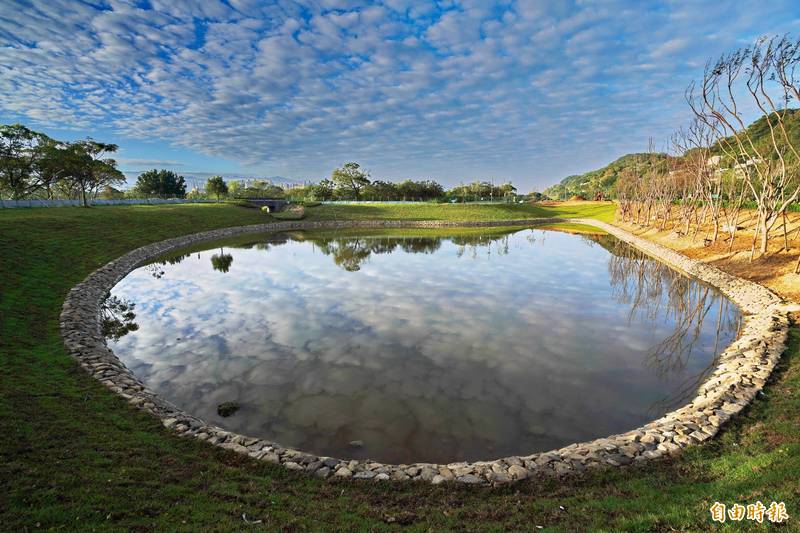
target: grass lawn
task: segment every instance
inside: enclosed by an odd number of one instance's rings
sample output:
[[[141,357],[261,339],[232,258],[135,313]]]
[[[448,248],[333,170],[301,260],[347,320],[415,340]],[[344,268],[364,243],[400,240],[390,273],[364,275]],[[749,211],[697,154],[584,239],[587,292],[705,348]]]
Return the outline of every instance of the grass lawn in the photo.
[[[678,459],[638,468],[604,471],[575,481],[534,480],[498,488],[323,481],[224,451],[198,441],[179,438],[148,416],[133,409],[93,379],[66,354],[59,337],[58,318],[65,292],[93,269],[135,247],[169,237],[218,227],[264,222],[270,218],[257,210],[223,205],[188,205],[0,210],[0,530],[19,531],[36,528],[118,530],[122,529],[195,530],[268,529],[306,530],[341,529],[477,530],[534,529],[539,526],[554,530],[700,530],[712,527],[708,509],[715,500],[726,504],[786,501],[793,530],[800,514],[800,332],[791,332],[791,345],[766,393],[711,443],[688,451]],[[308,209],[308,219],[356,218],[465,219],[516,219],[540,216],[594,216],[610,221],[613,207],[588,204],[556,207],[506,206],[325,206]]]
[[[307,210],[308,218],[321,220],[338,219],[352,219],[356,220],[371,219],[448,220],[464,221],[469,220],[505,220],[550,217],[581,217],[594,218],[608,222],[612,222],[614,215],[613,203],[569,203],[557,206],[534,206],[527,204],[443,204],[428,203],[422,204],[328,204]]]

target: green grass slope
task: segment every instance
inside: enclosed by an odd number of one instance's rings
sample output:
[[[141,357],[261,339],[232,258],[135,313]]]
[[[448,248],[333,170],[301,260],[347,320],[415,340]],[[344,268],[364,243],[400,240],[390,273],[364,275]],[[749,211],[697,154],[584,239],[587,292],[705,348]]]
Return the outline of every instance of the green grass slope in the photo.
[[[59,337],[58,318],[65,292],[95,268],[137,246],[166,238],[217,227],[264,222],[261,212],[231,206],[187,205],[19,210],[0,210],[0,530],[19,531],[38,529],[118,531],[122,530],[223,531],[244,529],[302,531],[466,530],[483,531],[522,530],[582,531],[591,529],[644,531],[703,530],[711,528],[708,509],[713,502],[786,501],[793,528],[800,494],[800,333],[792,331],[791,346],[780,365],[778,376],[762,397],[717,439],[674,460],[637,468],[602,472],[576,481],[535,480],[495,489],[461,487],[324,481],[176,436],[148,415],[136,411],[85,373],[65,352]],[[364,218],[371,216],[417,219],[442,217],[451,220],[570,215],[612,217],[610,205],[600,209],[593,205],[552,208],[421,206],[322,207],[309,210],[308,218]]]
[[[328,220],[341,219],[364,220],[370,219],[466,221],[475,220],[512,220],[554,217],[568,218],[588,217],[610,222],[614,216],[614,203],[572,203],[554,206],[543,206],[528,204],[442,204],[429,203],[405,204],[327,204],[307,210],[307,220]]]

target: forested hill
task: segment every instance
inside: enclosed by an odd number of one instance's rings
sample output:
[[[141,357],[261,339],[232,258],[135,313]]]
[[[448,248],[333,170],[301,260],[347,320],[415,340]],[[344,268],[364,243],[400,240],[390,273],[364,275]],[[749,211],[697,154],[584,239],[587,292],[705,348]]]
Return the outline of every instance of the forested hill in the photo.
[[[772,148],[769,124],[765,115],[750,124],[746,131],[755,146],[762,154],[770,152]],[[791,144],[795,147],[800,147],[800,109],[796,108],[794,109],[788,109],[783,112],[783,122],[785,127]],[[716,153],[723,155],[721,150],[718,148],[719,142],[711,149]]]
[[[606,197],[614,195],[614,189],[618,177],[625,169],[639,167],[642,171],[653,161],[666,159],[666,154],[655,154],[635,153],[624,155],[605,167],[579,175],[574,175],[564,178],[561,182],[546,189],[543,194],[552,198],[568,198],[575,195],[581,195],[588,199],[593,198],[598,191],[603,193]],[[771,145],[770,132],[766,116],[762,116],[747,127],[747,133],[757,148],[765,153],[769,153]],[[800,107],[783,111],[785,127],[791,142],[795,147],[800,147]],[[717,144],[712,149],[712,153],[723,155]]]
[[[567,176],[559,184],[551,186],[544,191],[545,196],[564,199],[576,195],[581,195],[588,199],[594,198],[598,191],[607,196],[613,195],[615,185],[618,177],[627,169],[638,168],[642,170],[654,162],[667,158],[666,154],[633,153],[624,155],[603,168],[578,175]]]

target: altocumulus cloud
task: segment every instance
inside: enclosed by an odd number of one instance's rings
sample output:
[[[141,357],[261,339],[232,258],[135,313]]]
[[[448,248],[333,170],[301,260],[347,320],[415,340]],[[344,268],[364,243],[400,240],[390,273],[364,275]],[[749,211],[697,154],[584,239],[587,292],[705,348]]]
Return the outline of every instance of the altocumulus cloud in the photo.
[[[434,2],[395,0],[372,2],[322,0],[305,2],[240,0],[104,2],[97,5],[65,0],[30,2],[7,0],[0,4],[0,111],[4,120],[21,119],[36,125],[91,131],[112,130],[123,139],[154,139],[204,155],[226,158],[251,168],[317,178],[347,159],[363,160],[379,177],[430,176],[450,182],[474,176],[512,178],[524,185],[545,184],[565,174],[603,163],[623,152],[643,148],[648,137],[663,139],[688,116],[681,97],[686,84],[699,74],[706,59],[763,34],[798,30],[800,8],[793,0],[665,3],[625,1],[567,2],[457,0]]]

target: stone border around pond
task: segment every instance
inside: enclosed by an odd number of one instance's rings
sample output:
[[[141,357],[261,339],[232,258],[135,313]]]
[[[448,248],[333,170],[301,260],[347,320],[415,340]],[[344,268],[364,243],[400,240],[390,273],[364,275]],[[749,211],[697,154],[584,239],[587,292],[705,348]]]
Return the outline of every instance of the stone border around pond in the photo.
[[[282,222],[220,229],[171,239],[141,247],[96,270],[67,294],[60,317],[61,334],[68,351],[93,376],[132,405],[159,418],[164,426],[186,437],[192,437],[260,460],[283,465],[288,469],[308,472],[321,478],[349,478],[398,481],[419,480],[436,484],[451,482],[470,484],[495,485],[541,475],[562,476],[610,466],[617,467],[675,454],[685,447],[711,439],[728,420],[741,411],[762,389],[785,348],[789,327],[788,312],[798,310],[761,285],[738,278],[609,224],[588,219],[550,219],[479,222],[406,221],[374,221]],[[109,349],[101,332],[100,307],[111,288],[135,268],[165,253],[201,242],[239,235],[292,230],[354,228],[418,228],[494,226],[538,226],[564,222],[590,225],[601,229],[676,269],[716,287],[745,312],[740,337],[718,356],[716,369],[700,387],[691,402],[643,426],[625,433],[567,446],[553,451],[470,463],[389,465],[367,460],[344,460],[318,456],[261,439],[236,434],[206,423],[171,404],[146,387]]]

